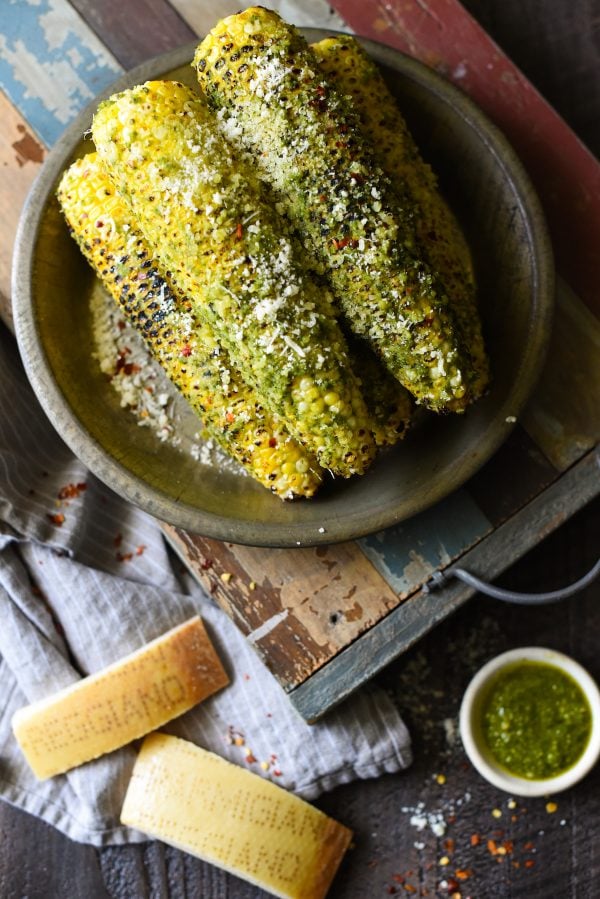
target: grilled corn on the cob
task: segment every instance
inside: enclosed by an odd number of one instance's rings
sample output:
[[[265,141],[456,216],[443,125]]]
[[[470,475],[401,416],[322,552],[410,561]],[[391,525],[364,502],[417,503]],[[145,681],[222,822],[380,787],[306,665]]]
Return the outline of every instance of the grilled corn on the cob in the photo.
[[[415,223],[417,237],[433,269],[439,273],[472,359],[473,365],[469,386],[474,400],[483,393],[489,381],[489,367],[482,336],[476,298],[476,289],[470,252],[458,222],[439,191],[436,177],[431,168],[423,159],[403,117],[379,69],[354,37],[345,35],[327,38],[313,45],[312,49],[325,75],[339,91],[350,97],[358,114],[364,135],[371,141],[378,163],[391,180],[407,189],[418,210]]]
[[[463,411],[471,398],[467,381],[472,359],[461,342],[447,298],[416,244],[412,207],[399,201],[359,130],[358,120],[344,99],[324,78],[314,56],[297,30],[285,24],[275,13],[256,7],[221,21],[198,47],[194,62],[199,79],[227,137],[252,155],[261,177],[270,182],[295,225],[306,234],[313,252],[324,262],[342,310],[354,332],[368,339],[393,373],[421,402],[438,411]]]
[[[154,261],[123,200],[117,195],[96,154],[92,153],[74,163],[63,175],[58,190],[58,199],[73,236],[109,292],[145,341],[150,351],[201,418],[209,434],[255,478],[283,498],[313,496],[323,477],[317,463],[289,434],[279,418],[266,412],[254,390],[246,384],[232,367],[227,353],[219,344],[210,325],[199,322],[187,302],[175,298],[167,280],[158,273]]]
[[[321,465],[344,477],[363,472],[375,455],[369,417],[355,376],[350,367],[346,345],[333,313],[331,300],[298,266],[283,223],[253,188],[250,170],[244,176],[229,146],[216,131],[212,113],[190,89],[176,82],[150,82],[112,97],[100,105],[91,129],[97,148],[119,192],[127,199],[138,224],[164,269],[168,270],[177,289],[189,297],[198,316],[211,324],[245,379],[257,389],[272,412],[281,416],[294,436],[316,455]]]

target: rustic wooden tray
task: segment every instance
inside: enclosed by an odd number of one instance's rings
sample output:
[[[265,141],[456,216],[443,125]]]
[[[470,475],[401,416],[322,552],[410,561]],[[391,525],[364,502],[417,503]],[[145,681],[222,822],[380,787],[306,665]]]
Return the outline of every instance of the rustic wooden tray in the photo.
[[[164,525],[165,534],[192,572],[242,630],[304,717],[311,722],[338,703],[468,599],[475,591],[455,581],[431,591],[431,574],[457,562],[484,579],[492,580],[600,491],[598,440],[600,436],[600,306],[597,290],[600,274],[600,165],[475,21],[456,13],[454,0],[441,0],[429,15],[417,14],[417,2],[395,7],[396,15],[383,23],[368,5],[344,2],[344,16],[359,33],[389,43],[436,67],[467,91],[504,131],[523,160],[541,197],[554,241],[558,272],[555,322],[548,359],[538,387],[508,442],[469,483],[433,508],[393,528],[349,544],[308,549],[276,550],[224,544]]]
[[[600,165],[511,62],[455,0],[409,0],[403,3],[371,4],[358,0],[337,0],[346,22],[361,35],[392,45],[433,66],[468,93],[502,129],[520,155],[542,199],[554,243],[558,270],[557,311],[548,361],[537,391],[508,442],[468,484],[432,509],[398,526],[351,544],[297,550],[265,550],[220,543],[164,526],[165,534],[193,572],[247,636],[303,716],[312,721],[342,699],[465,601],[472,591],[452,581],[442,589],[428,592],[432,571],[445,569],[456,560],[482,578],[492,579],[600,491],[598,441],[600,430],[600,302],[597,289],[600,279]],[[23,197],[44,156],[44,148],[27,129],[30,125],[50,144],[66,120],[52,114],[15,80],[0,97],[4,126],[0,141],[3,195],[2,244],[0,248],[0,309],[10,323],[8,278],[10,246]],[[69,25],[75,42],[81,44],[79,76],[91,97],[120,71],[116,61],[74,17]],[[179,21],[181,44],[191,38],[191,31]],[[120,58],[128,67],[141,60],[121,52]],[[84,64],[91,54],[95,61],[90,75]],[[51,53],[42,40],[38,53]]]

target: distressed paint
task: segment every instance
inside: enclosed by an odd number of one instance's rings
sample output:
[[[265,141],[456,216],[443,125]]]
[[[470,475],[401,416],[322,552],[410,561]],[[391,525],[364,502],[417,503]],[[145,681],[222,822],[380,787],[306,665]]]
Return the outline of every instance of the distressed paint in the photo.
[[[2,124],[0,131],[0,316],[12,328],[12,318],[10,312],[10,279],[12,250],[20,212],[30,187],[39,170],[45,154],[44,148],[40,145],[23,119],[5,95],[0,90],[0,120]]]
[[[392,589],[401,597],[411,594],[430,578],[432,571],[444,567],[492,530],[492,525],[467,492],[463,489],[456,492],[432,508],[397,526],[359,540],[358,544]]]
[[[396,607],[400,600],[356,543],[291,550],[241,546],[192,535],[168,525],[162,525],[165,535],[205,589],[211,594],[250,640],[262,659],[287,690],[302,682]]]
[[[305,0],[301,3],[293,0],[265,0],[256,4],[277,11],[287,21],[301,27],[315,27],[341,31],[351,31],[343,17],[339,16],[325,0]],[[220,18],[233,14],[252,3],[242,4],[237,0],[172,0],[171,4],[199,36],[204,36],[217,22]]]
[[[442,527],[438,508],[375,539],[367,561],[365,546],[322,547],[318,550],[275,551],[236,547],[180,533],[176,545],[183,559],[245,634],[253,634],[257,651],[288,690],[292,689],[300,708],[310,694],[311,718],[316,707],[322,711],[404,649],[414,639],[449,613],[438,600],[432,603],[436,613],[423,612],[418,594],[401,605],[396,593],[428,578],[432,570],[458,550],[457,525],[464,525],[460,503],[465,501],[470,524],[463,535],[465,546],[474,541],[469,528],[478,529],[475,502],[465,493]],[[0,33],[3,47],[12,48],[17,38],[28,52],[37,53],[36,45],[44,48],[38,59],[67,63],[84,87],[65,99],[66,108],[78,108],[118,73],[120,67],[66,3],[43,0],[30,4],[37,21],[35,35],[23,24],[31,13],[23,4],[4,4]],[[456,83],[471,91],[477,72],[464,54],[454,64],[444,63],[444,55],[422,49],[436,27],[445,35],[463,35],[468,15],[454,0],[444,4],[455,12],[448,21],[431,19],[438,0],[425,4],[407,0],[401,22],[399,3],[376,3],[377,17],[373,32],[359,26],[357,3],[338,1],[338,9],[354,7],[350,20],[363,33],[392,44],[405,36],[420,34],[421,44],[414,44],[415,55],[429,54],[427,61],[442,68]],[[25,190],[39,166],[40,151],[25,121],[0,93],[0,115],[4,124],[0,138],[6,164],[0,172],[1,202],[7,201],[8,215],[2,217],[0,249],[5,253]],[[220,16],[237,8],[233,3],[207,0],[178,0],[174,5],[198,32],[205,32]],[[38,116],[46,108],[36,93],[49,80],[47,67],[32,88],[34,96],[27,98],[25,85],[16,83],[26,120],[39,131]],[[327,21],[284,14],[298,22],[332,28],[341,27],[327,12],[327,5],[317,0],[302,10],[308,16],[319,6]],[[550,407],[550,418],[538,419],[538,440],[550,440],[559,423],[556,410]],[[557,521],[543,521],[534,536],[525,531],[518,547],[523,551],[523,537],[536,543]],[[522,85],[507,67],[501,71],[502,91]],[[507,499],[507,516],[514,512],[516,496],[523,505],[523,494],[514,489]],[[571,309],[562,322],[571,329],[574,314],[579,331],[585,318]],[[544,488],[535,482],[530,491],[544,503]],[[378,647],[383,633],[393,633],[384,652]],[[489,521],[481,514],[481,534],[490,530]],[[93,82],[97,74],[94,57],[106,80]],[[488,577],[498,559],[478,572]],[[369,6],[361,3],[358,11],[369,16]],[[312,594],[301,590],[302,584],[313,584]],[[5,276],[8,272],[8,254],[3,255]],[[534,436],[531,416],[524,423]],[[411,636],[407,636],[406,623],[413,621]],[[597,322],[590,332],[592,343],[597,333]],[[507,59],[496,47],[497,61]],[[489,468],[488,479],[495,481],[494,470]],[[264,560],[269,559],[274,566],[267,571]],[[482,553],[491,537],[480,543]],[[175,530],[165,527],[170,540]],[[8,18],[13,30],[9,42]],[[148,57],[156,52],[148,45]],[[19,27],[14,35],[16,15]],[[444,50],[453,54],[453,45]],[[570,452],[577,451],[573,440]]]
[[[78,112],[121,73],[121,67],[66,0],[39,0],[35,2],[13,1],[3,4],[0,32],[0,86],[30,125],[47,145],[52,145],[67,125]]]

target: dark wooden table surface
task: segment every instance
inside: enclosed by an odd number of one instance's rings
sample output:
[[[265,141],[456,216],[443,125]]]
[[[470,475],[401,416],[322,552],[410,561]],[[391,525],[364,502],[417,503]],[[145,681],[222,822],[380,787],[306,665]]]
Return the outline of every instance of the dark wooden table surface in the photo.
[[[514,800],[484,782],[469,765],[455,732],[461,694],[474,671],[493,654],[518,645],[543,644],[575,655],[600,681],[600,583],[566,603],[534,609],[510,606],[477,597],[382,674],[378,681],[394,695],[413,736],[415,761],[407,773],[344,786],[319,800],[317,805],[355,830],[356,840],[331,890],[332,899],[352,899],[392,895],[449,896],[478,899],[498,897],[572,897],[594,899],[600,895],[600,766],[574,789],[549,799]],[[73,843],[36,819],[0,803],[0,898],[9,899],[73,899],[186,897],[256,899],[264,894],[234,878],[159,843],[99,850]],[[470,0],[465,4],[596,154],[600,152],[600,7],[591,0]],[[521,590],[552,589],[574,580],[594,563],[600,542],[600,502],[595,500],[503,576],[501,584]],[[78,9],[95,5],[78,1]]]

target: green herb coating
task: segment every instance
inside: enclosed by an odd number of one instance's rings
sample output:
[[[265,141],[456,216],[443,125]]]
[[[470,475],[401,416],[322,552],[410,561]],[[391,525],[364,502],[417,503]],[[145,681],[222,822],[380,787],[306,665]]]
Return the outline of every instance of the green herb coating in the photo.
[[[416,242],[413,205],[399,201],[388,177],[380,169],[347,102],[323,76],[316,59],[299,32],[274,13],[257,7],[222,20],[199,46],[194,61],[202,88],[217,113],[223,133],[237,146],[249,152],[260,176],[271,184],[292,222],[304,235],[313,252],[323,263],[340,307],[354,332],[368,340],[393,374],[422,403],[437,411],[463,411],[471,399],[469,386],[471,362],[440,281],[428,265]]]
[[[210,325],[197,320],[190,303],[175,296],[167,279],[161,275],[123,200],[118,196],[96,153],[91,153],[72,164],[62,177],[56,194],[74,239],[127,319],[141,335],[152,354],[201,419],[209,434],[256,479],[283,499],[313,496],[322,481],[322,473],[315,460],[290,436],[281,419],[267,412],[253,389],[245,383],[231,364],[227,351],[219,344]]]
[[[276,212],[264,203],[228,145],[215,128],[214,115],[190,89],[176,82],[149,82],[114,96],[100,105],[91,130],[98,151],[118,191],[130,205],[137,224],[178,291],[189,298],[198,319],[209,322],[245,380],[257,390],[271,412],[281,416],[292,434],[329,470],[344,477],[363,473],[373,459],[375,448],[369,416],[347,354],[346,344],[334,315],[331,298],[301,269],[294,257],[291,238]]]
[[[484,394],[489,382],[489,365],[482,335],[472,260],[468,245],[454,214],[439,191],[436,177],[430,166],[424,161],[393,96],[390,91],[380,70],[354,37],[344,35],[328,38],[311,46],[325,75],[340,92],[349,97],[359,116],[362,132],[372,145],[378,163],[396,187],[406,191],[418,210],[415,220],[416,236],[432,268],[439,273],[455,315],[456,321],[472,360],[469,384],[472,400]]]

